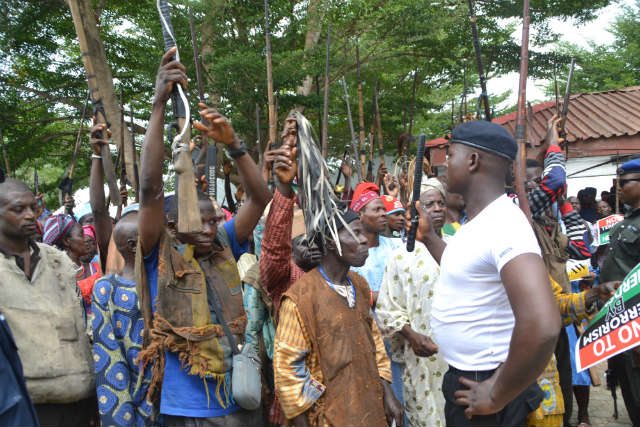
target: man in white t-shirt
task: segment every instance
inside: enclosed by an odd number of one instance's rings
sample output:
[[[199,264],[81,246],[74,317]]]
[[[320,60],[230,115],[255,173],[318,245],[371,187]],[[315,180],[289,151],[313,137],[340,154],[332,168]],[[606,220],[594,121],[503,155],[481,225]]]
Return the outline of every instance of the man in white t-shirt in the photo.
[[[450,367],[443,380],[447,425],[456,426],[496,425],[511,426],[524,424],[527,414],[538,407],[543,394],[535,382],[551,357],[560,328],[560,316],[552,295],[548,277],[533,230],[522,212],[504,193],[505,176],[517,154],[517,142],[502,126],[484,121],[462,123],[453,131],[447,164],[449,191],[462,194],[466,203],[468,220],[446,244],[431,230],[418,230],[418,239],[424,243],[441,266],[441,276],[435,287],[431,324],[440,353]]]

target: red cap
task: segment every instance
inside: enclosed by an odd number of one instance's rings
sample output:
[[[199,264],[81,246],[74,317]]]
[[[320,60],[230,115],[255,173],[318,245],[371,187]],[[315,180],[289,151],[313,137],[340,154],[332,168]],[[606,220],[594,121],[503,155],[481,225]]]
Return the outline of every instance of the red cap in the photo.
[[[401,201],[391,196],[387,195],[383,195],[381,198],[384,204],[387,215],[400,211],[404,212],[405,209]]]
[[[373,183],[369,182],[362,182],[356,186],[353,195],[352,201],[350,207],[353,211],[357,212],[362,209],[365,205],[374,200],[380,198],[379,194],[380,190],[378,186]]]

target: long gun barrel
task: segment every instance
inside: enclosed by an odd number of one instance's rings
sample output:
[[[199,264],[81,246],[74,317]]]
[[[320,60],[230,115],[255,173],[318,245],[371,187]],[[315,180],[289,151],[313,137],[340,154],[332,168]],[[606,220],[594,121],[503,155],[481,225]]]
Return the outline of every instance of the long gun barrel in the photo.
[[[569,109],[571,90],[571,86],[574,70],[576,60],[572,59],[566,85],[565,94],[563,101],[562,108],[562,116],[561,120],[559,124],[559,129],[562,137],[566,137],[565,127]]]
[[[201,136],[202,140],[201,149],[206,152],[206,174],[208,195],[215,200],[217,200],[217,148],[215,144],[211,145],[208,142],[206,134],[202,133]],[[190,29],[196,75],[200,103],[205,103],[205,98],[200,66],[200,58],[196,38],[193,13],[190,7],[189,10],[189,15]],[[206,119],[203,118],[203,123],[207,123]]]
[[[484,105],[485,121],[491,121],[491,111],[486,85],[486,76],[484,73],[478,32],[476,22],[476,17],[473,8],[473,0],[468,0],[469,8],[469,14],[473,37],[474,48],[476,57],[479,76],[482,93],[480,95]]]
[[[528,200],[528,196],[524,186],[526,158],[527,122],[526,103],[526,85],[528,73],[528,57],[529,31],[530,17],[529,12],[530,0],[524,0],[523,9],[523,23],[521,53],[519,88],[515,137],[518,143],[518,153],[514,169],[514,181],[518,198],[519,206],[530,222],[531,220],[531,214]]]
[[[411,226],[408,233],[407,240],[407,245],[406,247],[408,252],[412,252],[415,247],[415,242],[419,218],[418,212],[416,207],[416,203],[419,199],[422,179],[422,168],[425,151],[426,138],[425,134],[420,134],[419,136],[414,174],[413,191],[413,198],[411,202]]]
[[[384,163],[384,153],[383,138],[380,113],[378,101],[379,99],[379,89],[380,85],[379,81],[376,81],[376,85],[374,89],[374,103],[376,123],[378,135],[378,140],[380,160],[382,166]]]
[[[263,154],[261,141],[260,124],[260,120],[259,105],[257,102],[255,105],[256,128],[256,145],[258,149],[258,151],[259,163],[262,164],[263,158]]]
[[[176,193],[178,200],[178,232],[183,233],[198,233],[202,231],[201,217],[198,205],[196,188],[194,184],[195,180],[193,169],[193,163],[189,148],[190,127],[189,120],[189,109],[188,100],[180,84],[174,84],[171,96],[174,121],[170,126],[178,131],[172,142],[173,164],[176,175]],[[169,6],[167,0],[157,0],[157,7],[161,20],[165,51],[169,50],[176,45],[173,28],[171,24]],[[178,50],[176,50],[175,60],[180,61]]]
[[[59,185],[59,202],[61,206],[64,203],[68,197],[71,197],[73,190],[73,177],[76,163],[82,138],[83,127],[88,103],[90,99],[90,92],[87,92],[87,97],[84,104],[79,128],[74,149],[74,151],[71,162],[66,172],[66,176],[63,177]]]
[[[358,158],[359,151],[358,146],[358,140],[355,133],[353,122],[351,114],[350,104],[346,81],[346,79],[343,75],[342,81],[343,87],[345,94],[345,99],[347,111],[348,122],[350,130],[351,138],[351,143],[354,159],[356,166],[356,171],[358,178],[358,182],[362,182],[362,165]]]
[[[324,96],[323,113],[322,136],[322,143],[321,145],[323,158],[327,159],[328,149],[328,113],[329,91],[329,70],[330,54],[331,32],[330,23],[327,27],[327,38],[325,68],[325,79]]]
[[[135,195],[135,203],[139,202],[139,176],[137,160],[137,150],[135,144],[134,121],[133,102],[131,102],[130,107],[131,132],[132,138],[132,148],[133,156],[132,160],[133,164],[136,194]]]

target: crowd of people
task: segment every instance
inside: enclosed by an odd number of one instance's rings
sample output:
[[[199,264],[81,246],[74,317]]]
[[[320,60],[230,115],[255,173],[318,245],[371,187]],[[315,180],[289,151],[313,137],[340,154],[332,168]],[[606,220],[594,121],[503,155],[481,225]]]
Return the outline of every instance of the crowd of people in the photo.
[[[407,425],[412,426],[568,426],[575,394],[580,427],[589,426],[589,371],[577,372],[573,349],[581,327],[613,294],[623,279],[640,261],[640,158],[628,160],[619,170],[615,187],[597,200],[595,188],[582,189],[577,198],[567,198],[567,175],[555,115],[549,122],[546,140],[526,163],[526,201],[514,195],[512,172],[518,149],[515,139],[502,126],[484,121],[461,122],[451,133],[445,173],[439,173],[425,160],[423,176],[414,183],[406,169],[396,178],[382,164],[373,180],[356,183],[348,160],[340,168],[347,181],[341,187],[329,185],[327,166],[313,138],[309,121],[295,110],[287,118],[276,148],[269,147],[259,168],[227,119],[213,108],[200,104],[201,121],[192,126],[225,148],[230,163],[223,168],[227,181],[234,166],[242,186],[234,201],[229,187],[225,207],[207,194],[205,181],[195,182],[201,231],[187,234],[180,226],[181,194],[165,194],[162,172],[165,159],[165,109],[174,85],[187,85],[185,70],[169,50],[162,58],[140,162],[139,201],[123,208],[115,220],[110,217],[105,198],[102,156],[109,155],[107,126],[93,125],[89,206],[76,207],[67,199],[65,213],[51,214],[26,183],[8,177],[0,185],[0,425],[333,426]],[[640,352],[635,348],[609,360],[609,373],[617,378],[632,424],[640,425]],[[595,246],[592,224],[614,212],[625,213],[625,218],[612,229],[609,245]],[[571,282],[566,266],[580,260],[590,272]],[[415,250],[407,251],[411,226],[415,232]],[[518,207],[525,202],[530,206],[530,219]],[[418,201],[408,198],[413,188],[420,188]]]

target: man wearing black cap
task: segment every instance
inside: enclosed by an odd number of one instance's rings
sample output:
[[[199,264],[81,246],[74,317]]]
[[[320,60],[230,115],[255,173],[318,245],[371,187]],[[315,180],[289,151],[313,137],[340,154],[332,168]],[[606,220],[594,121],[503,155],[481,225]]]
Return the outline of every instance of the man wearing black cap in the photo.
[[[465,426],[476,425],[522,425],[528,413],[537,408],[542,398],[542,392],[535,382],[551,357],[560,327],[560,317],[552,295],[548,277],[534,233],[525,216],[504,193],[505,178],[517,153],[517,143],[511,135],[499,125],[482,121],[462,123],[453,131],[447,164],[449,190],[461,194],[465,200],[469,219],[446,244],[431,231],[422,241],[441,265],[441,277],[435,288],[431,323],[441,355],[450,366],[443,380],[447,425]]]
[[[613,228],[610,235],[610,243],[608,253],[601,269],[601,281],[623,280],[628,273],[640,262],[640,158],[636,158],[623,164],[618,172],[619,192],[620,201],[629,207],[624,219]],[[616,356],[609,360],[609,365],[620,384],[622,393],[629,416],[634,426],[640,425],[640,346]]]

